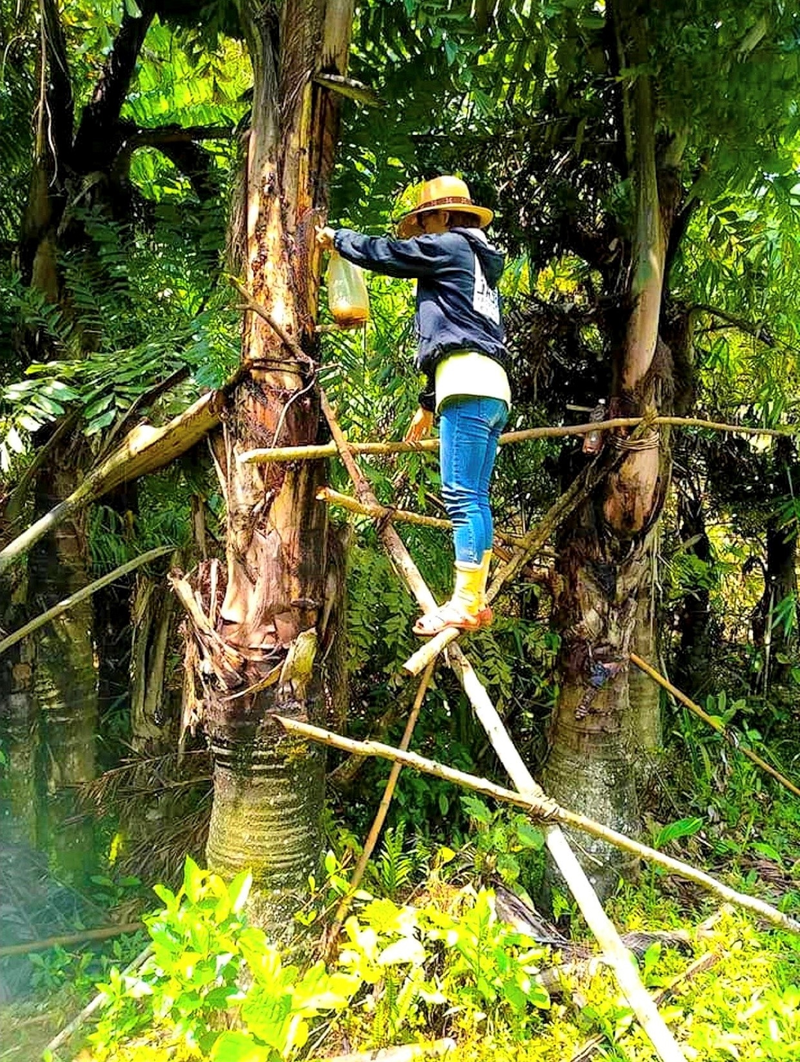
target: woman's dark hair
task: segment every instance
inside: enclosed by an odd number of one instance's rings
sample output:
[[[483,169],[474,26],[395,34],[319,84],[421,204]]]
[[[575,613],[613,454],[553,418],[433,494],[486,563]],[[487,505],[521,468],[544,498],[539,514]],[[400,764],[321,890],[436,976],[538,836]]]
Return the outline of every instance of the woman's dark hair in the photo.
[[[480,222],[477,216],[471,213],[460,211],[448,211],[449,215],[449,225],[451,228],[455,227],[464,228],[480,228]]]

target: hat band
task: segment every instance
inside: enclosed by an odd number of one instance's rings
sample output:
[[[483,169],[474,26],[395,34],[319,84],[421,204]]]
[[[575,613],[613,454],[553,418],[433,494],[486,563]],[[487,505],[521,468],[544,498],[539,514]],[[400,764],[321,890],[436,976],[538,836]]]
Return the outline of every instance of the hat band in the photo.
[[[471,206],[475,205],[471,199],[467,197],[448,196],[441,198],[427,201],[418,205],[410,214],[416,213],[422,210],[442,205],[450,205],[454,204]]]

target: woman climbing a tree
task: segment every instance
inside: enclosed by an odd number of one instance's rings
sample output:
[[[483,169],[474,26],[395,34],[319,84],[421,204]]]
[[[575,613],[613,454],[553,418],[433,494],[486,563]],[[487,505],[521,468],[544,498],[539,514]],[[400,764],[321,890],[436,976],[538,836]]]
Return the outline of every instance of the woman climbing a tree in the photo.
[[[489,499],[489,484],[496,457],[499,436],[507,420],[511,404],[498,283],[504,267],[504,256],[490,243],[482,230],[492,219],[492,210],[473,204],[467,184],[454,176],[442,175],[421,184],[416,206],[398,222],[398,239],[369,237],[348,229],[319,228],[317,240],[324,249],[335,250],[351,263],[389,276],[418,279],[415,322],[419,343],[415,365],[428,379],[405,439],[417,442],[431,431],[434,413],[439,413],[442,496],[453,524],[455,553],[455,587],[449,600],[434,611],[420,617],[413,628],[418,635],[431,636],[450,626],[469,631],[491,624],[492,612],[484,599],[493,542],[493,522]]]

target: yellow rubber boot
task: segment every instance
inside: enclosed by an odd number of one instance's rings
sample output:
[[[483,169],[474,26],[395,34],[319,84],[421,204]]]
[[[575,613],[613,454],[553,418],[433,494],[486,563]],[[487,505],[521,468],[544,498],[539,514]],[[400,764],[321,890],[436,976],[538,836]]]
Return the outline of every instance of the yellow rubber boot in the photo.
[[[490,549],[484,552],[482,556],[481,569],[481,582],[479,594],[479,610],[477,614],[481,622],[481,626],[489,626],[493,620],[493,612],[486,599],[486,590],[488,582],[490,564],[494,552]]]
[[[482,625],[480,617],[480,595],[483,577],[483,565],[455,563],[455,586],[451,598],[444,604],[420,617],[415,624],[413,629],[416,634],[427,637],[435,635],[447,628],[453,627],[464,631],[477,630]]]
[[[483,566],[465,563],[455,562],[455,586],[450,602],[453,606],[468,615],[477,617],[481,608],[481,595],[484,582]]]

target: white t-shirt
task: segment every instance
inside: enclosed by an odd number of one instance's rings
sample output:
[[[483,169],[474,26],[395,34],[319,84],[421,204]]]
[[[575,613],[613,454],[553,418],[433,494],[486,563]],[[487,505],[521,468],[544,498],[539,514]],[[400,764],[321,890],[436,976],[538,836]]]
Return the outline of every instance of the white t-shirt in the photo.
[[[511,392],[507,375],[502,365],[486,355],[473,351],[460,351],[448,355],[437,366],[435,372],[435,400],[437,413],[448,398],[463,395],[497,398],[505,402],[510,412],[511,406]]]

